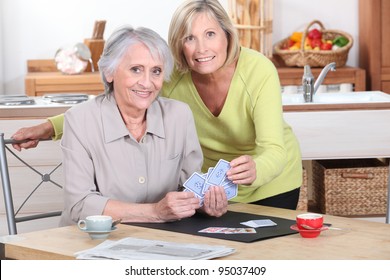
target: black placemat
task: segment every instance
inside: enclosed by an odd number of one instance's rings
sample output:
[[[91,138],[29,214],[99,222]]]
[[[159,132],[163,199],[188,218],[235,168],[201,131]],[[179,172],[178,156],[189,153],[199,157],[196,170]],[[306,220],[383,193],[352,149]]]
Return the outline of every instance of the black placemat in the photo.
[[[208,237],[229,240],[247,243],[297,233],[296,231],[290,229],[290,226],[296,223],[295,220],[291,220],[282,218],[231,211],[228,211],[226,214],[219,218],[206,216],[198,213],[191,217],[179,221],[164,223],[126,223],[135,226],[157,229]],[[256,233],[248,234],[234,234],[212,233],[201,233],[198,231],[209,227],[221,227],[238,228],[247,227],[239,223],[251,220],[257,220],[259,219],[270,219],[275,222],[278,226],[256,228]]]

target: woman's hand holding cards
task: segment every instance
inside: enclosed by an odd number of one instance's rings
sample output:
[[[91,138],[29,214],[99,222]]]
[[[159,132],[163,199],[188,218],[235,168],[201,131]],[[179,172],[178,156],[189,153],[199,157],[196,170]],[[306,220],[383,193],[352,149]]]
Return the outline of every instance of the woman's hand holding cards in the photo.
[[[195,194],[200,200],[200,206],[202,207],[202,211],[211,216],[219,217],[227,212],[228,201],[236,196],[238,191],[238,186],[232,182],[227,178],[226,173],[230,168],[230,163],[227,161],[222,159],[218,161],[217,166],[209,168],[207,173],[202,174],[195,172],[190,177],[183,185],[185,189],[184,192],[190,192]]]
[[[193,216],[195,214],[196,210],[200,208],[200,201],[198,197],[194,194],[190,192],[170,192],[165,195],[165,197],[155,204],[155,212],[159,222],[163,222],[174,221]]]
[[[249,185],[253,183],[256,179],[256,164],[250,155],[243,155],[239,157],[234,159],[230,162],[230,167],[231,167],[227,172],[227,178],[233,182],[235,184],[245,185]]]
[[[227,178],[226,173],[230,168],[230,164],[227,160],[220,159],[215,167],[210,167],[207,173],[202,174],[195,172],[184,182],[183,187],[185,188],[184,192],[192,192],[201,199],[201,206],[203,206],[204,201],[204,197],[210,187],[215,186],[222,186],[225,192],[227,200],[229,200],[237,196],[238,188],[237,184],[235,184]]]
[[[211,216],[219,217],[226,213],[228,204],[226,194],[224,187],[220,186],[213,186],[208,189],[204,196],[204,202],[202,207],[202,211]]]

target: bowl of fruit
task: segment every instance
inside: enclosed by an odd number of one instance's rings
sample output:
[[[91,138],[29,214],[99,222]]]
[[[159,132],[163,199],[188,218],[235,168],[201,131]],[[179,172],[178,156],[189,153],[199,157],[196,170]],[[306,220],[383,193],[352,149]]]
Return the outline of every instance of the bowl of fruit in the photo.
[[[323,67],[332,62],[336,62],[336,67],[341,67],[345,65],[348,58],[349,51],[353,44],[353,40],[352,36],[345,32],[337,30],[327,30],[320,21],[315,20],[309,24],[303,32],[293,32],[290,36],[274,45],[274,54],[282,59],[286,66],[294,66],[303,67],[308,64],[312,67]]]

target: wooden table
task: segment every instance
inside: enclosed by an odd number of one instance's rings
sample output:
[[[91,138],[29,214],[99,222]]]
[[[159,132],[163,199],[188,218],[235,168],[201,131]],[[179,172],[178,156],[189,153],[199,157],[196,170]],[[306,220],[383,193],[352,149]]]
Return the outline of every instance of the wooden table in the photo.
[[[235,248],[236,252],[221,259],[246,260],[262,259],[275,260],[298,259],[302,260],[309,259],[322,259],[326,260],[343,259],[390,259],[390,225],[347,218],[324,215],[326,223],[330,223],[335,227],[347,229],[342,231],[336,230],[323,231],[319,237],[312,239],[306,239],[296,234],[249,243],[237,242],[160,230],[126,225],[119,225],[117,230],[110,234],[109,239],[118,240],[127,237],[161,240],[175,242],[199,243],[213,245],[222,245]],[[65,227],[10,236],[1,237],[2,249],[2,258],[19,259],[74,259],[74,252],[91,248],[102,242],[101,240],[91,240],[88,235],[82,232],[75,226]],[[246,204],[229,204],[229,210],[293,219],[300,211],[296,211]]]

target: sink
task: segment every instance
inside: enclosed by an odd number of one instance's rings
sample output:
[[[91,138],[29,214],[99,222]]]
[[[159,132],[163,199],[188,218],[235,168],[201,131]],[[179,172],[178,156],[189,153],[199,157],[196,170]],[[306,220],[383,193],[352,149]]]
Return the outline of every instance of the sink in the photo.
[[[303,105],[318,104],[328,104],[351,103],[356,103],[379,102],[390,102],[390,95],[380,91],[368,91],[364,92],[349,92],[327,93],[318,93],[313,96],[313,103],[305,103],[302,94],[287,94],[289,93],[282,94],[282,101],[283,105],[294,105],[299,104]]]
[[[390,109],[390,95],[380,91],[365,91],[363,92],[354,92],[320,93],[316,93],[313,98],[313,102],[308,103],[304,102],[303,95],[301,94],[294,94],[282,93],[282,102],[284,110],[291,110],[295,109],[306,110],[316,110],[347,109],[384,109],[382,108]]]

